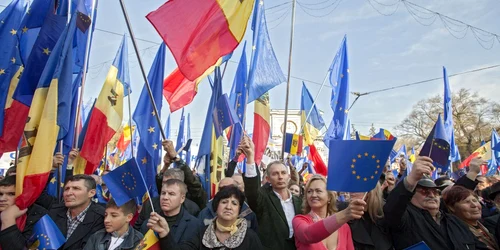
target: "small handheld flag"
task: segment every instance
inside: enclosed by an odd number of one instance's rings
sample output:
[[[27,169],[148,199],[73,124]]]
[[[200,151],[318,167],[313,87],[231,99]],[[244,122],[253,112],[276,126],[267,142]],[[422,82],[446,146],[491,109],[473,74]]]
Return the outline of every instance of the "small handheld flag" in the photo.
[[[212,114],[213,118],[216,136],[217,138],[221,136],[224,129],[228,128],[234,124],[239,123],[240,121],[233,108],[230,104],[226,93],[219,98],[217,102],[214,110]]]
[[[405,249],[406,250],[430,250],[430,249],[424,241],[422,241],[418,243]]]
[[[66,240],[64,236],[58,228],[54,221],[50,217],[49,215],[44,215],[35,225],[33,231],[34,235],[30,238],[31,246],[29,249],[40,249],[38,250],[47,249],[58,249],[64,244]]]
[[[160,244],[159,240],[156,236],[154,232],[155,231],[149,230],[148,230],[144,236],[144,237],[139,243],[135,249],[136,250],[160,250]]]
[[[426,140],[420,152],[420,156],[427,156],[431,158],[434,162],[437,167],[441,167],[445,171],[447,169],[449,164],[450,146],[444,127],[443,123],[441,119],[440,114],[434,126]]]
[[[375,187],[378,180],[384,169],[385,164],[394,145],[395,140],[377,140],[373,141],[353,140],[331,140],[329,149],[328,176],[327,189],[332,191],[355,192],[367,192],[371,190]]]
[[[131,159],[119,167],[102,177],[108,188],[111,194],[117,205],[117,206],[121,206],[125,203],[132,199],[136,200],[136,204],[142,204],[142,198],[147,191],[142,175],[137,165],[135,158],[131,158]]]

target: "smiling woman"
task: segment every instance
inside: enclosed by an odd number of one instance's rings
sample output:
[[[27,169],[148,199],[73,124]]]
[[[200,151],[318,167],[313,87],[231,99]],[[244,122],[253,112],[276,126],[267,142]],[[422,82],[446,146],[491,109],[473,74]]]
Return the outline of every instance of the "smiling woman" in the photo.
[[[466,223],[471,231],[477,239],[486,245],[487,249],[500,249],[494,237],[479,221],[481,218],[481,205],[477,196],[468,189],[457,185],[453,187],[443,195],[443,199],[450,212]]]

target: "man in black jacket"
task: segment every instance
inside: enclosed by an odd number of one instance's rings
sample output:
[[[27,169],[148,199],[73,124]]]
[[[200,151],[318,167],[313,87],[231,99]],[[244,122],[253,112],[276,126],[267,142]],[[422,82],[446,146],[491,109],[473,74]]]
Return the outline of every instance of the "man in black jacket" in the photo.
[[[20,210],[15,204],[15,195],[16,175],[11,176],[6,176],[4,179],[0,180],[0,214],[1,220],[0,224],[1,228],[0,235],[0,249],[21,250],[26,249],[28,240],[32,235],[33,228],[37,221],[43,216],[47,214],[47,210],[40,206],[35,204],[24,210]],[[26,213],[26,220],[24,224],[21,221],[21,217]],[[22,229],[18,227],[23,227]]]
[[[254,162],[254,147],[253,142],[246,136],[243,138],[242,149],[247,158],[246,172],[244,177],[245,189],[245,193],[249,206],[256,213],[259,226],[258,233],[260,239],[265,249],[269,249],[292,250],[296,249],[293,234],[292,220],[294,216],[301,213],[301,208],[302,202],[300,198],[292,195],[288,189],[288,183],[290,179],[290,175],[286,166],[282,163],[277,161],[269,164],[267,168],[266,177],[270,185],[261,186],[260,174]]]
[[[90,236],[104,227],[104,208],[91,201],[96,192],[96,182],[90,175],[74,175],[68,177],[65,183],[63,197],[64,203],[52,205],[49,211],[50,216],[66,238],[66,243],[59,249],[63,250],[70,249],[83,249]]]
[[[432,249],[482,249],[481,244],[462,221],[453,215],[446,213],[440,209],[440,192],[434,182],[428,176],[432,175],[433,165],[433,160],[428,157],[420,156],[414,163],[411,173],[401,181],[397,185],[389,195],[386,203],[384,207],[384,212],[385,218],[391,228],[395,249],[403,249],[423,241]]]

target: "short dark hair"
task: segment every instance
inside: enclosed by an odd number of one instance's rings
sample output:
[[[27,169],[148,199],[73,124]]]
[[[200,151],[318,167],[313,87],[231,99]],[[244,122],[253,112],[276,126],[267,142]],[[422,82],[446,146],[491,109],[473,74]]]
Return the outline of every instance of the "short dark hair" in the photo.
[[[446,192],[445,193],[442,198],[445,203],[448,207],[452,207],[457,203],[467,198],[471,195],[472,195],[477,198],[477,195],[476,195],[470,190],[464,187],[458,185],[454,185],[451,189]]]
[[[175,179],[177,179],[183,181],[185,180],[185,176],[184,171],[178,168],[169,168],[171,169],[167,169],[163,174],[163,177],[171,177]]]
[[[186,195],[187,191],[187,186],[183,181],[176,179],[169,179],[162,185],[168,186],[175,185],[179,186],[181,193],[181,194]]]
[[[66,178],[65,185],[69,182],[73,182],[81,180],[84,180],[84,184],[88,190],[96,189],[96,182],[94,178],[88,175],[82,174],[76,174],[78,175],[73,175]]]
[[[6,172],[6,176],[11,175],[9,174],[14,173],[15,175],[16,171],[16,166],[12,166],[11,168],[10,166]]]
[[[110,199],[106,205],[106,208],[117,208],[122,210],[122,211],[125,215],[130,214],[131,214],[135,215],[137,208],[135,201],[133,199],[125,203],[121,206],[120,207],[118,206],[117,205],[113,198],[110,198]]]
[[[16,176],[7,176],[9,175],[5,176],[5,178],[0,180],[0,187],[4,187],[15,186],[16,184]]]
[[[212,208],[214,212],[216,212],[218,207],[221,200],[226,199],[231,197],[235,197],[239,202],[239,209],[238,213],[240,213],[242,207],[245,200],[245,195],[238,187],[231,185],[230,186],[226,186],[222,188],[218,191],[213,199],[212,204]]]
[[[448,180],[451,181],[450,177],[446,176],[445,176],[438,178],[434,181],[437,187],[438,186],[442,186],[444,183],[444,182]]]
[[[270,168],[274,165],[275,165],[279,164],[284,166],[288,173],[288,169],[285,164],[281,161],[277,160],[278,161],[273,161],[268,164],[266,168],[266,174],[269,178],[270,174]]]

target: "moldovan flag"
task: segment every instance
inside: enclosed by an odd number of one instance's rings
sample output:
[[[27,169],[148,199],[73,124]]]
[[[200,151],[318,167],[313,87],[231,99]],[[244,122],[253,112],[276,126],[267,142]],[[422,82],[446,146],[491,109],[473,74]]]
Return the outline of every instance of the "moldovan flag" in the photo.
[[[42,73],[35,91],[22,137],[21,147],[19,153],[19,162],[17,166],[16,183],[16,205],[21,209],[26,208],[33,204],[40,195],[47,183],[52,165],[53,155],[57,140],[58,134],[62,133],[60,138],[64,137],[65,128],[64,123],[69,121],[69,111],[72,101],[72,77],[73,57],[72,50],[73,40],[76,24],[76,12],[70,22],[61,35],[49,57],[46,65]]]
[[[179,69],[188,80],[194,81],[223,56],[233,51],[240,43],[245,33],[249,18],[254,6],[254,0],[170,0],[154,11],[145,16],[152,24],[170,49],[177,63]]]
[[[81,151],[79,160],[83,159],[86,161],[84,174],[91,174],[96,170],[103,156],[106,144],[110,141],[113,136],[119,129],[121,125],[123,116],[123,105],[124,89],[125,79],[129,79],[128,74],[128,63],[127,56],[128,56],[127,41],[125,35],[114,60],[107,75],[102,89],[95,104],[95,106],[91,114],[86,134]],[[82,162],[78,162],[78,169],[75,165],[75,171],[81,173]]]
[[[254,114],[254,127],[252,139],[255,146],[255,162],[258,166],[261,161],[263,156],[269,140],[270,130],[270,110],[269,93],[267,92],[255,101]]]
[[[461,169],[469,165],[472,159],[476,158],[477,157],[481,157],[482,160],[487,161],[491,160],[491,151],[492,153],[491,145],[491,141],[481,146],[477,149],[468,157],[460,164],[458,168]]]
[[[138,250],[161,250],[160,245],[159,239],[156,236],[153,230],[149,229],[142,240],[139,243],[135,249]]]

